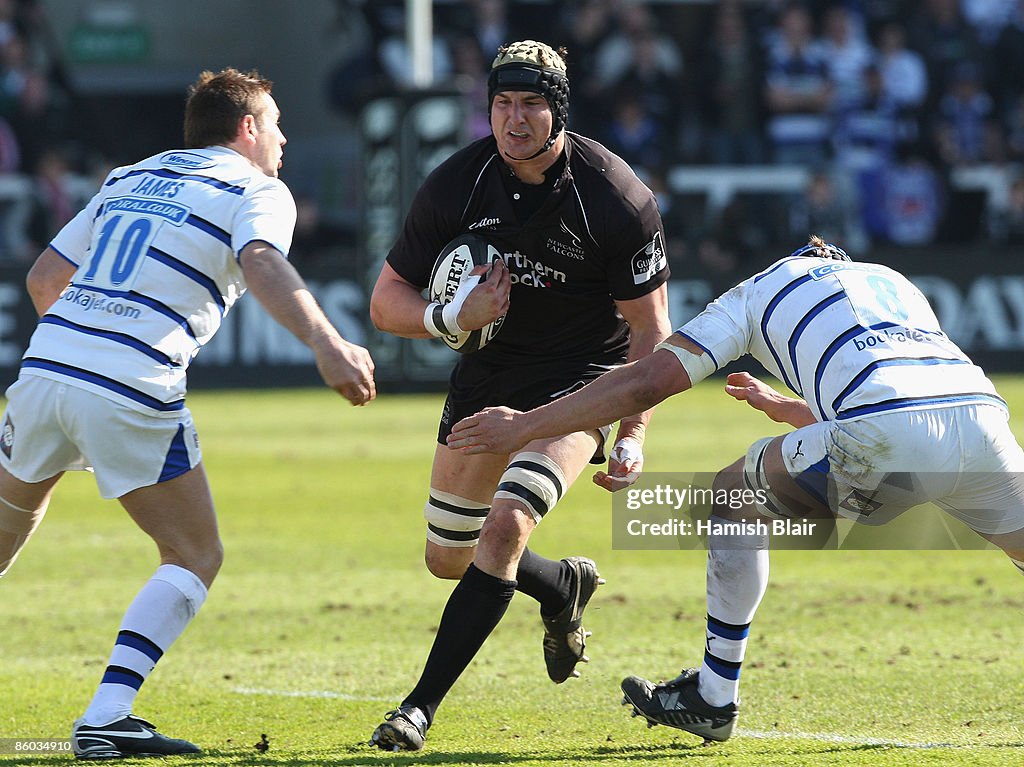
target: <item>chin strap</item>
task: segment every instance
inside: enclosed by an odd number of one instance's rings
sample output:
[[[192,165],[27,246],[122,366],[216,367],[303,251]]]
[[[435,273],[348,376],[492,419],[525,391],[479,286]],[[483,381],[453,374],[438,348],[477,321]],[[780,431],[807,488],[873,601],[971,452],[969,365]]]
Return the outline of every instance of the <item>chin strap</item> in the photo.
[[[520,158],[514,157],[506,152],[502,152],[507,158],[516,162],[525,162],[534,159],[543,154],[552,148],[558,135],[552,135],[538,151],[526,158]]]

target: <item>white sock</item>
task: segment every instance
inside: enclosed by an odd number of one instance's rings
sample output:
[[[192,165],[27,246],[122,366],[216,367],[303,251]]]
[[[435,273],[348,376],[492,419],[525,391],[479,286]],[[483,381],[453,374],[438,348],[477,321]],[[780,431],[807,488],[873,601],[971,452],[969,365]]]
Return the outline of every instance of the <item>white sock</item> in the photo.
[[[102,680],[83,718],[86,724],[100,726],[120,719],[131,713],[134,700],[142,684],[162,655],[185,629],[206,599],[207,589],[200,579],[190,571],[175,565],[161,565],[137,595],[125,613],[116,642]]]
[[[708,535],[709,550],[707,568],[707,627],[705,653],[700,671],[698,691],[704,700],[712,706],[721,706],[738,701],[739,676],[747,642],[750,624],[767,586],[769,569],[768,537],[767,533],[746,535]],[[713,516],[710,521],[714,524],[729,524],[726,520]]]

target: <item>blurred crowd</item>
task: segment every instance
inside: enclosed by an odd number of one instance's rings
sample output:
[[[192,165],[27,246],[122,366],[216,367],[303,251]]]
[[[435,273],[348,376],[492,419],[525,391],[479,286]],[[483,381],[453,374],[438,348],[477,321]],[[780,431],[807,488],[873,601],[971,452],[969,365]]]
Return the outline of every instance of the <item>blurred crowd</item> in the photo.
[[[534,36],[568,48],[572,94],[570,128],[602,141],[624,158],[659,193],[674,260],[695,262],[714,270],[743,272],[744,262],[767,245],[801,240],[809,229],[861,253],[875,243],[913,246],[984,239],[1011,246],[1024,242],[1024,182],[1016,178],[1024,157],[1024,0],[909,0],[654,2],[631,0],[471,0],[434,4],[433,66],[436,85],[454,85],[466,92],[475,136],[488,133],[485,75],[499,43]],[[340,0],[345,12],[359,11],[367,32],[368,50],[341,63],[331,84],[331,97],[338,110],[354,110],[374,88],[405,88],[412,78],[404,31],[404,2]],[[714,205],[697,193],[674,190],[674,168],[738,165],[786,165],[806,169],[806,180],[798,190],[735,194],[726,204]],[[995,167],[1005,188],[961,182],[960,171],[977,167]]]
[[[72,123],[72,93],[59,45],[48,22],[43,0],[0,0],[0,262],[23,262],[34,258],[56,230],[75,214],[89,194],[81,174],[87,163],[83,160],[85,149],[76,143],[75,129]]]
[[[1012,248],[1024,243],[1024,0],[720,0],[716,2],[604,0],[434,0],[433,82],[465,93],[471,137],[487,135],[486,72],[499,44],[533,36],[568,49],[572,93],[569,128],[604,142],[629,162],[659,195],[672,258],[675,264],[729,275],[746,271],[752,258],[815,231],[859,254],[876,244],[913,247],[941,243],[984,242]],[[28,261],[87,198],[105,166],[69,119],[80,110],[42,0],[0,0],[0,261]],[[413,79],[405,29],[405,0],[333,0],[350,44],[324,84],[325,97],[339,114],[354,118],[368,98],[385,90],[408,89]],[[296,259],[323,262],[341,241],[347,254],[357,248],[358,234],[309,197],[301,197]],[[800,169],[799,182],[768,190],[738,185],[726,199],[679,182],[680,172],[753,167]]]

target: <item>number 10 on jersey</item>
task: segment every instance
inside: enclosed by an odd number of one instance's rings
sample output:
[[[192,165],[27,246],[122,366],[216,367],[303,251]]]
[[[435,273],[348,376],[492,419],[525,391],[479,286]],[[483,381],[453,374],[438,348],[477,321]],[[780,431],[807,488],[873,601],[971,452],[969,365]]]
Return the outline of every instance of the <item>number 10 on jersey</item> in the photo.
[[[80,280],[85,283],[100,288],[127,290],[131,288],[144,261],[144,257],[163,221],[146,216],[131,216],[119,213],[105,218],[101,227],[90,258],[87,270]]]

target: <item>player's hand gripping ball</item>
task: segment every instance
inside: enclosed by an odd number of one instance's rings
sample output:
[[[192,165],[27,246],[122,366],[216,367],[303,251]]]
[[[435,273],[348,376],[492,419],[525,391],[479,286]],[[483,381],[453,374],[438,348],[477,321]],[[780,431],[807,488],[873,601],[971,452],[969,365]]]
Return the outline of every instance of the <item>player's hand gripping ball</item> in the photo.
[[[486,275],[469,275],[474,266],[488,265],[501,258],[501,252],[477,234],[467,233],[455,238],[442,249],[433,267],[428,288],[428,300],[446,306],[454,303],[460,308],[466,297]],[[458,353],[470,353],[481,349],[496,336],[505,317],[500,316],[480,329],[440,336],[443,342]]]

